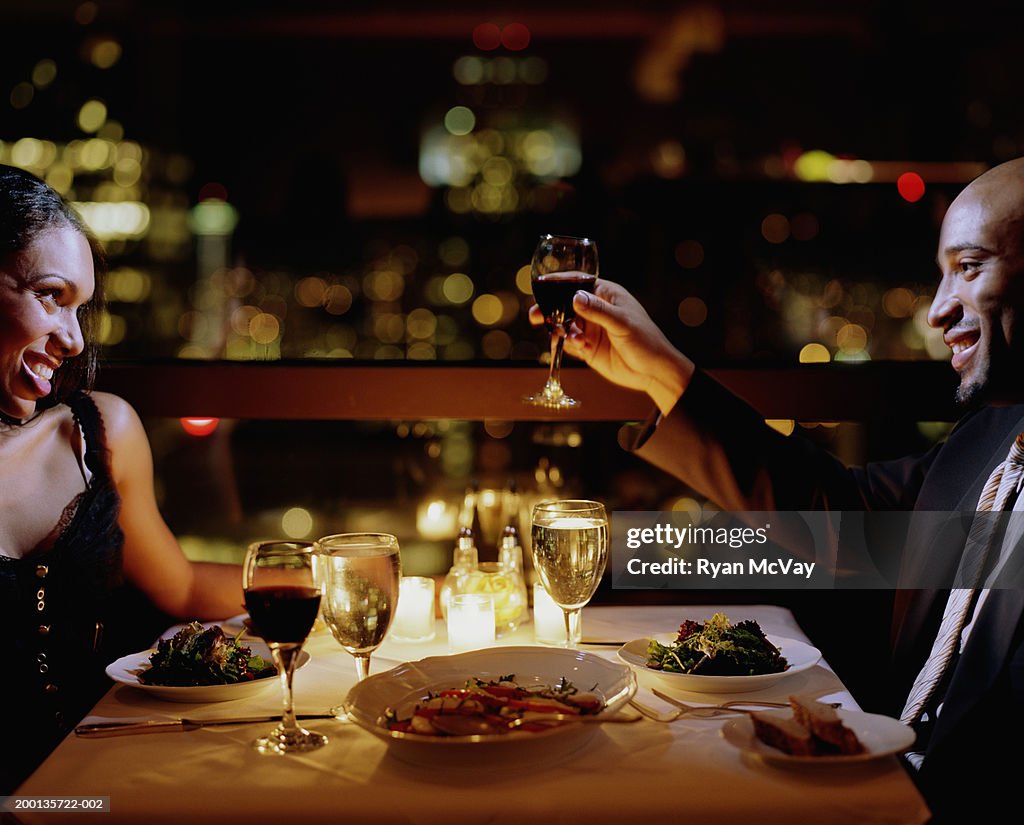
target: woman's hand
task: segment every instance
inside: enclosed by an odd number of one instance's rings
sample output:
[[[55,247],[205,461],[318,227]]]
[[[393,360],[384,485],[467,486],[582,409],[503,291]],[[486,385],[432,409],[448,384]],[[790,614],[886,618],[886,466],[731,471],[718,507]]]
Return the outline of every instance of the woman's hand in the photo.
[[[636,299],[624,288],[615,282],[599,279],[594,295],[579,291],[572,302],[577,315],[568,332],[565,343],[565,352],[584,361],[604,377],[616,384],[647,393],[664,415],[669,412],[685,390],[695,369],[694,363],[672,345]],[[533,306],[529,315],[531,323],[541,324],[545,321],[538,307]]]

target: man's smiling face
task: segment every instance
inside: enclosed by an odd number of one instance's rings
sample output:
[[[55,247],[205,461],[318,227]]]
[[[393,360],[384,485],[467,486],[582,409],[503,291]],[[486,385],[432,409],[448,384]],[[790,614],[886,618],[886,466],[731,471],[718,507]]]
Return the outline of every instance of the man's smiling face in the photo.
[[[938,261],[942,277],[928,316],[929,324],[943,330],[944,339],[953,352],[952,365],[961,377],[957,395],[960,402],[1013,403],[1024,401],[1024,329],[1019,328],[1024,314],[1024,160],[1002,166],[978,178],[955,199],[944,218],[939,242]]]

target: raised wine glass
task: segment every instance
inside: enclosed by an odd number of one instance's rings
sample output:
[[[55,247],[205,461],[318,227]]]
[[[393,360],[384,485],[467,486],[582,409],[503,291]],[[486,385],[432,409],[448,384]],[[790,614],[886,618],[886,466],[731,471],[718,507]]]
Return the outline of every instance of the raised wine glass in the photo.
[[[299,541],[267,541],[250,544],[243,565],[243,582],[245,601],[253,631],[263,639],[269,647],[282,684],[283,698],[282,721],[271,731],[252,744],[260,753],[281,755],[313,750],[327,744],[327,737],[299,726],[294,715],[292,686],[295,664],[317,616],[321,601],[321,590],[316,580],[314,543]]]
[[[560,235],[541,235],[533,255],[531,267],[531,281],[534,298],[545,318],[550,338],[551,355],[548,379],[540,393],[527,396],[522,400],[530,405],[559,409],[568,409],[578,406],[580,402],[565,393],[560,382],[560,371],[565,334],[575,315],[572,303],[574,294],[581,289],[593,293],[599,270],[597,243],[591,239]]]
[[[321,614],[335,639],[355,660],[357,679],[361,681],[369,674],[371,655],[384,640],[396,611],[401,581],[400,544],[394,535],[382,533],[345,533],[326,536],[317,541],[318,566],[324,589],[324,598]],[[342,705],[331,709],[337,717],[344,719],[348,715]]]
[[[581,611],[594,595],[605,569],[607,558],[609,537],[608,520],[604,504],[589,500],[554,500],[535,504],[532,514],[532,549],[534,565],[542,583],[554,602],[562,609],[565,621],[566,635],[565,647],[571,647],[573,632],[578,623]]]

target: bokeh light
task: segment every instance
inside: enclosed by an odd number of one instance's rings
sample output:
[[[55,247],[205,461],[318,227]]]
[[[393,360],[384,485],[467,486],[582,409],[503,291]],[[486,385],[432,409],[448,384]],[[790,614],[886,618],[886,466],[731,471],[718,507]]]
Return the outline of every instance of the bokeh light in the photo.
[[[800,363],[827,363],[831,361],[831,354],[828,348],[821,344],[816,342],[806,344],[800,351],[798,358]]]
[[[32,82],[37,89],[45,89],[53,83],[57,76],[57,65],[55,61],[48,58],[44,58],[36,63],[33,69],[31,77]]]
[[[203,437],[211,435],[217,428],[219,424],[219,418],[212,417],[204,418],[181,418],[180,423],[181,427],[187,434],[198,437]]]
[[[472,309],[472,314],[476,322],[482,325],[490,326],[500,323],[503,312],[503,306],[501,300],[498,296],[491,294],[482,294],[473,302]]]
[[[304,507],[292,507],[285,511],[281,519],[281,527],[284,534],[288,537],[294,539],[304,539],[312,533],[314,525],[313,515]]]
[[[926,187],[924,181],[920,175],[914,172],[906,172],[897,177],[897,188],[900,195],[907,201],[912,203],[918,201],[924,196]]]
[[[776,244],[780,244],[786,241],[790,235],[790,228],[789,221],[784,215],[777,213],[771,213],[762,220],[761,227],[761,232],[764,239],[770,243]]]
[[[466,275],[462,273],[453,273],[445,278],[442,288],[443,295],[451,304],[461,305],[467,303],[472,297],[474,293],[474,286],[472,280]]]
[[[493,50],[497,48],[501,45],[502,35],[500,27],[496,24],[492,22],[485,22],[477,25],[474,29],[472,35],[472,39],[475,46],[479,49],[485,51]]]
[[[520,51],[528,47],[531,39],[531,34],[527,26],[521,23],[513,22],[504,26],[501,30],[501,44],[507,49],[511,51]]]
[[[444,117],[444,125],[446,129],[450,134],[458,136],[467,135],[473,131],[476,123],[476,118],[472,110],[464,106],[455,106],[448,110]]]
[[[682,300],[678,307],[678,316],[680,320],[685,326],[692,327],[697,327],[703,324],[707,320],[708,314],[708,309],[706,304],[700,297],[692,296]]]
[[[107,106],[101,100],[93,99],[85,102],[80,108],[77,117],[77,123],[80,129],[87,133],[94,133],[102,127],[107,118]]]

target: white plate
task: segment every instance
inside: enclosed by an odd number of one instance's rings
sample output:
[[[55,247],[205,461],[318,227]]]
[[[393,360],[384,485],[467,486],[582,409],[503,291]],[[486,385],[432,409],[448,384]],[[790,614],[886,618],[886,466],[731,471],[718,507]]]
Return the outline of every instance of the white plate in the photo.
[[[583,690],[592,690],[602,696],[606,704],[603,713],[614,713],[628,702],[637,690],[635,674],[629,668],[589,652],[570,649],[522,646],[492,648],[404,663],[386,672],[369,677],[352,688],[345,701],[352,721],[389,744],[397,758],[434,765],[439,760],[464,760],[466,764],[491,765],[494,759],[506,757],[531,760],[541,756],[564,755],[580,746],[599,730],[600,725],[565,725],[538,732],[514,732],[507,734],[457,737],[419,735],[388,730],[385,723],[385,711],[392,707],[401,717],[410,714],[414,706],[432,691],[462,686],[470,678],[494,679],[512,674],[520,685],[553,685],[563,677]]]
[[[865,748],[864,753],[846,755],[802,756],[790,755],[761,741],[754,733],[753,723],[748,716],[731,719],[722,727],[721,732],[726,741],[743,751],[758,755],[767,761],[782,764],[849,764],[877,759],[905,751],[912,745],[916,737],[913,729],[894,718],[882,715],[844,709],[837,709],[840,720],[855,733]],[[766,713],[790,716],[790,710],[766,711]]]
[[[778,648],[789,663],[787,670],[781,672],[746,676],[710,675],[674,673],[647,667],[647,647],[651,640],[647,638],[632,640],[619,649],[618,656],[621,660],[640,671],[652,674],[674,689],[704,693],[734,693],[760,690],[769,687],[790,676],[813,667],[821,658],[821,651],[808,644],[794,639],[765,635]],[[672,644],[676,635],[654,637],[663,644]]]
[[[107,675],[116,682],[144,691],[157,698],[168,701],[196,704],[227,701],[249,697],[271,686],[279,685],[279,680],[273,675],[259,679],[231,684],[202,686],[166,686],[145,684],[139,681],[138,674],[149,667],[150,657],[155,650],[151,649],[127,655],[111,663],[106,669]],[[272,661],[270,651],[265,643],[246,639],[243,643],[268,663]],[[303,650],[296,663],[296,668],[302,668],[310,659],[309,654]]]

